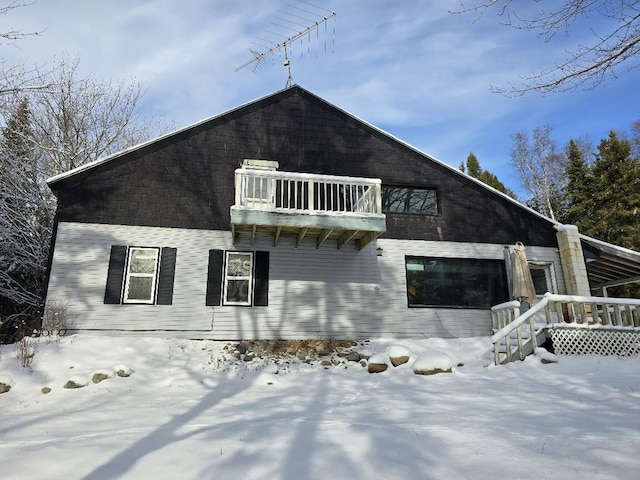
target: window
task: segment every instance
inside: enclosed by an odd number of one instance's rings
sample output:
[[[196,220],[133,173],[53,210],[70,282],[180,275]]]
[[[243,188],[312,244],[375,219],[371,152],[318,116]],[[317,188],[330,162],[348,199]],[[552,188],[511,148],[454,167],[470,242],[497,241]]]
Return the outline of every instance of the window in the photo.
[[[169,247],[133,247],[118,245],[112,245],[110,254],[104,300],[104,304],[147,304],[168,305],[172,304],[177,249]]]
[[[408,213],[424,215],[438,215],[436,189],[405,187],[391,187],[383,186],[382,191],[382,211],[389,213]]]
[[[529,265],[532,278],[537,296],[543,296],[546,292],[556,293],[555,282],[555,277],[551,263],[531,263],[530,261]]]
[[[249,252],[233,252],[227,251],[226,256],[224,279],[224,305],[251,305],[252,276],[253,270],[253,253]]]
[[[157,268],[158,267],[159,249],[155,248],[143,248],[131,247],[129,251],[123,303],[153,303],[154,297]]]
[[[233,306],[268,306],[269,252],[259,251],[251,252],[210,250],[208,268],[206,300],[206,306],[213,306],[226,305]]]
[[[416,257],[405,256],[406,267],[408,306],[413,307],[432,306],[478,308],[488,308],[508,300],[508,291],[504,261],[492,260]]]

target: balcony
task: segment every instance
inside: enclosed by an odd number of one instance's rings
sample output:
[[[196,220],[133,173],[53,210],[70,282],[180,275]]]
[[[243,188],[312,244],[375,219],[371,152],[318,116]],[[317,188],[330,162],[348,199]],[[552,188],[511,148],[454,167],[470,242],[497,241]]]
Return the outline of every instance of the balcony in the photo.
[[[353,240],[358,251],[386,231],[386,219],[381,209],[381,181],[377,179],[296,173],[253,168],[240,168],[235,171],[235,203],[231,208],[231,225],[234,245],[242,234],[249,236],[253,246],[256,236],[266,236],[272,238],[274,247],[282,237],[294,237],[296,248],[305,238],[314,238],[318,248],[327,241],[335,240],[338,249]]]

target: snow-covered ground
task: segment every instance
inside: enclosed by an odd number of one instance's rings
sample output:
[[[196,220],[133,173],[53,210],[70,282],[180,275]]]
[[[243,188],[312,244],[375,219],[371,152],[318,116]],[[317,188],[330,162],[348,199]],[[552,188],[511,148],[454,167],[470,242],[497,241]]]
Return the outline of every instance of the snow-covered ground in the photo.
[[[559,357],[558,363],[543,364],[538,356],[504,367],[487,367],[489,338],[406,341],[379,340],[358,348],[370,354],[409,349],[410,362],[374,375],[356,361],[329,366],[292,360],[256,359],[252,362],[230,361],[221,342],[69,336],[58,340],[40,338],[30,374],[19,365],[12,346],[0,347],[0,380],[13,388],[0,396],[0,479],[80,478],[85,479],[400,479],[640,479],[640,359],[608,357]],[[432,359],[441,366],[444,352],[452,361],[455,372],[426,376],[413,374],[413,365],[421,356],[421,369]],[[91,381],[96,372],[111,377],[97,384]],[[70,380],[87,386],[77,389],[62,388]],[[118,370],[131,375],[123,378],[114,373]]]

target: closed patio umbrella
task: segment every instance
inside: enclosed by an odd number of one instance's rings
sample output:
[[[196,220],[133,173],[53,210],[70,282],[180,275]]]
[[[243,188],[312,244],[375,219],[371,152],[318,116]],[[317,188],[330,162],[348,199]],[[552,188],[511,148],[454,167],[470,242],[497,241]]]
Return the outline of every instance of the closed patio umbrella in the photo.
[[[527,301],[531,306],[536,300],[536,294],[534,285],[527,259],[525,248],[521,242],[517,242],[515,245],[512,260],[512,269],[513,295],[517,301]]]

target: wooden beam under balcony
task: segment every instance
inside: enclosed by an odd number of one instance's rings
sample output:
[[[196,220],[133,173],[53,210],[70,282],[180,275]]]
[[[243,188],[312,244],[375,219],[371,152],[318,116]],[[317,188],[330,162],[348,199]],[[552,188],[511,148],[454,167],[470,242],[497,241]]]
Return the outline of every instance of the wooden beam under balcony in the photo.
[[[353,239],[357,236],[359,232],[356,230],[346,230],[341,236],[338,240],[337,243],[337,248],[340,249],[347,243]]]
[[[281,234],[282,230],[282,226],[276,226],[275,232],[273,238],[273,244],[274,248],[276,246]]]
[[[319,250],[320,246],[327,240],[334,230],[330,229],[324,229],[320,234],[317,239],[316,246]]]
[[[304,227],[299,229],[296,238],[296,248],[299,247],[300,244],[304,238],[307,233],[309,229],[310,228]]]
[[[380,232],[366,232],[362,237],[362,238],[356,240],[356,246],[358,250],[362,250],[365,247],[370,243],[378,238],[381,234]]]

